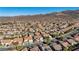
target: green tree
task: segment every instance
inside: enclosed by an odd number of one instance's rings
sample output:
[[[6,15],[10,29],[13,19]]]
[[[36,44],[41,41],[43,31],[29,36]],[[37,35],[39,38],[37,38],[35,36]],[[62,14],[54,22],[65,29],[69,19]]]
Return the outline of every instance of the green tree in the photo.
[[[51,41],[49,37],[45,37],[44,41],[45,41],[46,44],[50,44]]]

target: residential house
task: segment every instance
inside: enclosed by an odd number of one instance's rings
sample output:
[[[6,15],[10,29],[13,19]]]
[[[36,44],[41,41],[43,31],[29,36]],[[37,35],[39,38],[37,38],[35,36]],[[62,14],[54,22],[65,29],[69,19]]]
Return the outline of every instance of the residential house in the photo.
[[[24,41],[23,45],[29,47],[31,47],[33,44],[33,40],[32,35],[28,35],[30,36],[26,36],[24,39]]]
[[[67,42],[72,45],[78,44],[77,43],[75,40],[71,39],[67,39]]]
[[[61,51],[62,50],[62,46],[59,44],[52,42],[54,43],[50,44],[51,48],[52,48],[57,51]]]
[[[62,48],[67,48],[71,45],[66,41],[59,41],[59,43],[64,47]]]
[[[75,35],[74,38],[75,41],[79,42],[79,35]]]
[[[37,47],[39,46],[34,46],[34,47],[29,50],[32,51],[39,51],[41,50]]]

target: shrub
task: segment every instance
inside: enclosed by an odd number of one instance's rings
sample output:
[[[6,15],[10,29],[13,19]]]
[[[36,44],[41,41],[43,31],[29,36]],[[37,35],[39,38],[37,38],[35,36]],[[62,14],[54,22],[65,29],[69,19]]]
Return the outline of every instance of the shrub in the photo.
[[[18,46],[20,45],[16,46],[16,50],[20,51],[25,47],[21,46]]]

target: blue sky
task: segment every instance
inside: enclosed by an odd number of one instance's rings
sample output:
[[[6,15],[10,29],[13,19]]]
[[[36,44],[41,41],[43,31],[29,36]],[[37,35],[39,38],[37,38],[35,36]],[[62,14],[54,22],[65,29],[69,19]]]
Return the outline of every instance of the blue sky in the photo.
[[[31,15],[40,14],[44,14],[54,12],[58,12],[66,10],[79,10],[79,7],[0,7],[0,16],[11,16],[24,15]]]

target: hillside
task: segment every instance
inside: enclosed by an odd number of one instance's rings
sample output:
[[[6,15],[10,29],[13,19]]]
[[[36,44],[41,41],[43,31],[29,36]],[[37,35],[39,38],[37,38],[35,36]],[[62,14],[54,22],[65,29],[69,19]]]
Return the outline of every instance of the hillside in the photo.
[[[44,21],[51,21],[49,20],[56,21],[71,21],[78,20],[79,18],[79,10],[71,11],[73,10],[66,10],[68,11],[57,12],[45,14],[33,15],[27,15],[29,16],[24,15],[20,16],[6,17],[0,17],[0,20],[3,21],[7,20],[8,21],[14,20],[19,21],[17,20],[22,21],[31,21],[35,20]]]

